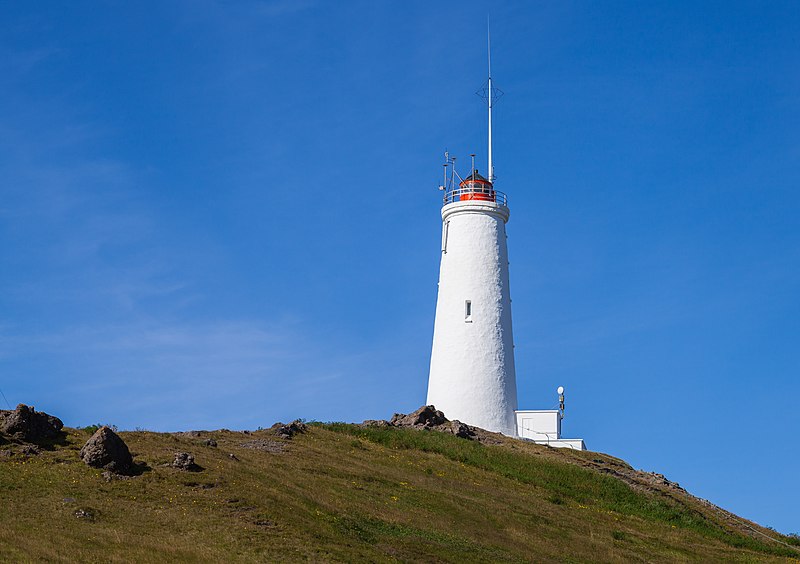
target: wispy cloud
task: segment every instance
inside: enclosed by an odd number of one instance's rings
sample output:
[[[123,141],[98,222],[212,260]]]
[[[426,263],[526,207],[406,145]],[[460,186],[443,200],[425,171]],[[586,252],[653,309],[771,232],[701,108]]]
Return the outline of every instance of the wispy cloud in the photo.
[[[227,419],[208,415],[231,401],[249,401],[248,388],[280,384],[282,378],[290,376],[303,361],[285,327],[269,329],[247,322],[171,323],[162,320],[111,325],[96,324],[57,331],[24,334],[14,333],[12,327],[6,326],[0,338],[0,355],[7,374],[12,374],[5,386],[18,397],[37,397],[46,402],[58,402],[66,418],[104,417],[123,423],[158,425],[177,425]],[[43,363],[53,371],[44,377],[39,369]],[[92,406],[81,405],[81,397],[90,399]],[[235,418],[229,424],[242,423]]]
[[[397,398],[385,398],[385,382],[394,381],[400,391],[407,364],[400,361],[394,368],[385,368],[391,352],[380,348],[356,353],[338,351],[335,344],[312,340],[299,324],[281,322],[270,326],[254,321],[225,321],[194,323],[151,321],[114,325],[77,327],[55,332],[20,334],[7,325],[0,329],[0,363],[4,368],[3,387],[13,402],[32,397],[56,410],[70,424],[88,424],[90,419],[109,421],[128,428],[139,426],[160,429],[215,427],[253,428],[296,417],[346,418],[386,415]],[[42,365],[53,371],[43,377]]]

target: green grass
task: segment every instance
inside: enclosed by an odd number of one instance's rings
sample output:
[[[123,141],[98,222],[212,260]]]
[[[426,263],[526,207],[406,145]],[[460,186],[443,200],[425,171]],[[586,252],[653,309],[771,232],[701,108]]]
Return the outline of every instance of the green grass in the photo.
[[[534,458],[514,451],[502,446],[494,446],[457,438],[444,433],[424,432],[410,429],[374,428],[342,423],[332,423],[320,425],[334,432],[349,434],[394,449],[405,449],[436,453],[458,462],[500,474],[508,478],[546,490],[548,502],[563,505],[568,500],[578,504],[589,504],[622,514],[635,516],[695,531],[704,535],[720,539],[733,546],[784,556],[799,556],[796,551],[779,545],[769,544],[753,538],[729,533],[717,523],[695,509],[669,498],[644,495],[635,491],[623,481],[571,464],[559,464]]]
[[[618,479],[581,466],[595,454],[565,452],[514,442],[491,447],[440,433],[314,423],[308,433],[284,442],[282,454],[249,449],[242,445],[257,439],[279,441],[268,429],[248,434],[216,430],[197,438],[140,431],[121,433],[144,472],[132,479],[106,482],[99,471],[84,466],[77,454],[90,431],[69,429],[65,438],[50,445],[39,456],[0,457],[0,561],[113,562],[213,561],[454,562],[540,562],[719,561],[783,561],[780,557],[800,555],[781,545],[771,546],[728,530],[713,514],[687,499],[634,490]],[[190,451],[204,470],[193,474],[168,467],[176,451]],[[215,438],[218,448],[203,445],[205,438]],[[19,451],[18,445],[6,444],[1,448]]]

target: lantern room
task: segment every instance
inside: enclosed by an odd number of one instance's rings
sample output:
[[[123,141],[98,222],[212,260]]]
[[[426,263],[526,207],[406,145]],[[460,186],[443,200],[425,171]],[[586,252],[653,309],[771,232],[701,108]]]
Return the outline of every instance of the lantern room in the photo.
[[[491,182],[480,174],[476,168],[472,173],[459,183],[459,201],[477,200],[482,201],[496,201],[496,193]]]

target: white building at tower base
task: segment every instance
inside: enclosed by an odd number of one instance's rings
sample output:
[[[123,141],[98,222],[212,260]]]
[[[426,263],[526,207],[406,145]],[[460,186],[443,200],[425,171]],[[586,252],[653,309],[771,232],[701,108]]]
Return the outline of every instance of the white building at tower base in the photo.
[[[583,439],[567,439],[561,437],[561,422],[563,415],[560,410],[515,410],[517,437],[523,439],[558,448],[569,448],[577,450],[587,450]]]

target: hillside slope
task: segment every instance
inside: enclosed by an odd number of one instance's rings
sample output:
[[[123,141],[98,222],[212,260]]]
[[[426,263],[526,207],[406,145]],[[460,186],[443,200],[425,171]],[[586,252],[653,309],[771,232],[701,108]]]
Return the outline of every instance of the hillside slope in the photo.
[[[692,496],[658,476],[636,472],[622,461],[596,453],[559,450],[496,436],[492,445],[437,432],[340,424],[315,424],[289,441],[268,430],[249,432],[218,431],[165,434],[146,432],[121,432],[140,467],[137,477],[107,481],[100,471],[82,464],[77,453],[91,434],[88,430],[65,429],[65,438],[44,446],[40,454],[13,440],[0,445],[0,560],[97,561],[417,561],[483,562],[786,561],[800,559],[796,541],[742,520]],[[171,467],[176,452],[191,452],[202,469],[193,473]]]

